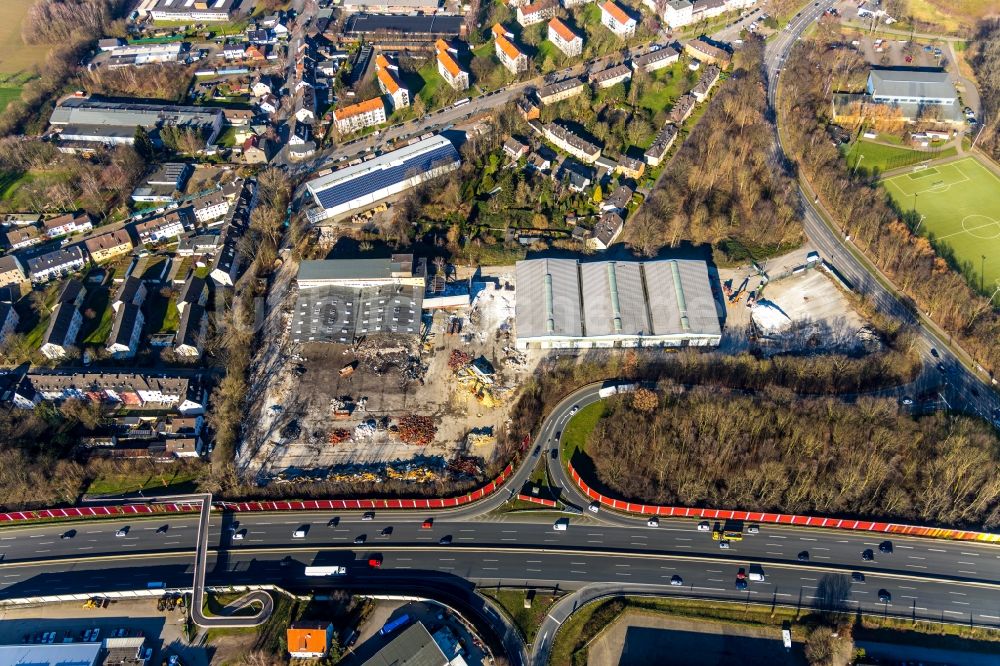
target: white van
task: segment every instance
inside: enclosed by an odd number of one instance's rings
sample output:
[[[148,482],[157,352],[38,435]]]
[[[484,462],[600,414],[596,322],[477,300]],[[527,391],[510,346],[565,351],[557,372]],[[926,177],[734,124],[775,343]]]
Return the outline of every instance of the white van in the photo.
[[[301,539],[306,537],[306,530],[300,528],[294,531],[292,537],[297,539]]]
[[[765,582],[765,575],[763,570],[760,565],[750,565],[748,572],[748,580],[756,582]]]
[[[568,519],[559,519],[554,523],[553,528],[556,531],[566,531],[568,526]]]

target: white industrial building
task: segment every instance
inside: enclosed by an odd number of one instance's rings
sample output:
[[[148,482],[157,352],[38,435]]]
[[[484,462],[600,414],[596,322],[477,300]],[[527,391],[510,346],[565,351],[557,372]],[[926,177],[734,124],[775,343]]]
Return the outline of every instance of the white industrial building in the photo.
[[[135,44],[119,47],[113,50],[107,61],[108,66],[113,68],[133,65],[138,66],[155,63],[175,63],[181,60],[181,55],[184,49],[183,41],[159,44]]]
[[[153,20],[164,21],[180,21],[184,20],[199,21],[229,21],[237,0],[157,0],[155,5],[148,11]]]
[[[516,262],[516,327],[518,348],[562,349],[583,348],[717,346],[721,338],[721,326],[705,262],[696,260],[604,261],[583,263],[574,259],[535,259]]]
[[[310,221],[317,222],[370,206],[381,200],[414,187],[428,180],[458,168],[461,163],[459,153],[452,143],[440,135],[436,135],[354,166],[350,166],[309,182],[306,187],[320,209],[309,214]]]

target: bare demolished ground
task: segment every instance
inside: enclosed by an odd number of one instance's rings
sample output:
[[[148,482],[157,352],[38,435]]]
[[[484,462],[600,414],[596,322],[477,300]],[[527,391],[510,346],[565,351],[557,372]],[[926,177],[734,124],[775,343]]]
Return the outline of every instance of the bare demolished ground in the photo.
[[[511,267],[474,284],[474,301],[471,307],[425,314],[422,336],[379,335],[352,345],[310,343],[302,346],[289,342],[289,325],[295,297],[294,280],[298,265],[289,259],[281,267],[267,300],[262,347],[251,370],[250,405],[238,462],[240,469],[260,483],[316,481],[378,483],[389,480],[426,483],[477,476],[495,453],[496,434],[507,419],[521,385],[539,361],[514,350],[514,296]]]

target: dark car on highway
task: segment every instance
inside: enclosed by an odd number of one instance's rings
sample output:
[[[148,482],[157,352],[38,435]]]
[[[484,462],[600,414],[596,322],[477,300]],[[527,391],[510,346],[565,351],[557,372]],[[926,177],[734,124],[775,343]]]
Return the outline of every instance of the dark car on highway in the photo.
[[[885,603],[891,603],[891,595],[888,591],[884,589],[880,589],[878,593],[878,598],[880,602]]]
[[[809,552],[807,551],[803,551],[798,554],[797,559],[804,562],[809,560]]]
[[[872,549],[867,549],[862,552],[861,556],[864,561],[874,561],[874,553]]]
[[[878,548],[881,553],[887,554],[891,554],[893,551],[893,545],[891,541],[887,540],[879,544]]]

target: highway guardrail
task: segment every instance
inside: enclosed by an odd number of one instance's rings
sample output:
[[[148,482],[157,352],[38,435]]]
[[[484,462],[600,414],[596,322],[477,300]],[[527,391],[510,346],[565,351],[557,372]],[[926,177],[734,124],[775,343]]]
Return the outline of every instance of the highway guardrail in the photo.
[[[716,520],[734,520],[755,523],[768,523],[820,528],[874,532],[965,541],[975,541],[1000,544],[1000,534],[873,521],[805,516],[775,513],[705,508],[651,505],[624,501],[606,496],[589,487],[569,462],[568,470],[572,479],[586,496],[613,510],[634,514]]]

